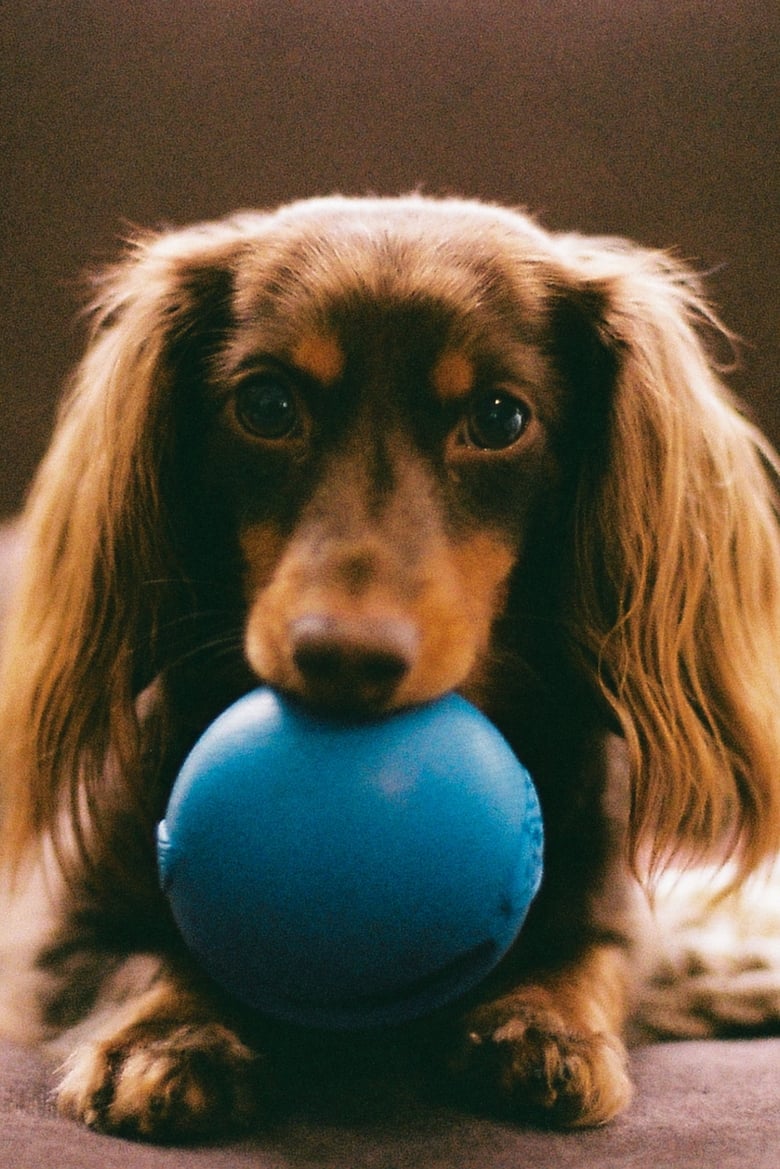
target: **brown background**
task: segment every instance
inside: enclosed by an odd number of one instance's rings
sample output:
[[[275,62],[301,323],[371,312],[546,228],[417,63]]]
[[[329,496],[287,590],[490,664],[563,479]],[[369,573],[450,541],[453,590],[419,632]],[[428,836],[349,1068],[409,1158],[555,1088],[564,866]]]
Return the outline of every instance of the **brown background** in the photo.
[[[762,0],[367,0],[10,0],[0,10],[0,258],[0,516],[17,507],[48,433],[59,385],[78,351],[79,274],[87,264],[112,256],[125,224],[177,223],[318,192],[395,192],[417,186],[520,203],[539,213],[547,226],[624,234],[658,245],[673,246],[711,273],[710,286],[726,320],[747,340],[736,384],[775,439],[780,442],[778,359],[777,146],[780,9]]]

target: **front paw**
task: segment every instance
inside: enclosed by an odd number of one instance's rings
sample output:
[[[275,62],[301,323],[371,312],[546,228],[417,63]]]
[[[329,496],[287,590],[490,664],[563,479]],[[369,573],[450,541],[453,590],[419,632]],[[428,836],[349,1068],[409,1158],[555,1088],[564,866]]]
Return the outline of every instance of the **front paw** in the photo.
[[[478,1009],[466,1021],[465,1035],[450,1067],[470,1101],[481,1108],[505,1113],[546,1126],[564,1128],[596,1126],[607,1122],[627,1106],[632,1095],[625,1050],[619,1038],[602,1032],[569,1030],[558,1012],[523,1003],[521,999],[513,1002],[511,1009],[494,1003]]]
[[[206,1138],[247,1127],[256,1115],[263,1071],[261,1061],[231,1030],[217,1023],[164,1024],[151,1022],[136,1025],[102,1042],[89,1043],[77,1049],[68,1060],[58,1094],[59,1111],[98,1130],[139,1139],[169,1142]]]

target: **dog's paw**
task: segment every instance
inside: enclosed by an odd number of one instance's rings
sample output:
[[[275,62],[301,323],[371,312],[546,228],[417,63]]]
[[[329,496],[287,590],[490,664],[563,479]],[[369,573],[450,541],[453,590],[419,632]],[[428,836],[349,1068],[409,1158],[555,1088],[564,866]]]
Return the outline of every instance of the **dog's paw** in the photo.
[[[227,1028],[217,1023],[194,1023],[175,1026],[150,1023],[136,1025],[109,1039],[80,1046],[67,1061],[58,1094],[59,1111],[98,1130],[139,1139],[166,1142],[208,1138],[248,1126],[256,1116],[262,1085],[262,1061]]]
[[[516,1004],[512,1012],[485,1005],[468,1018],[465,1035],[450,1067],[469,1100],[481,1108],[504,1113],[545,1126],[565,1128],[596,1126],[606,1123],[626,1107],[632,1096],[625,1049],[619,1038],[605,1033],[569,1030],[557,1013]]]

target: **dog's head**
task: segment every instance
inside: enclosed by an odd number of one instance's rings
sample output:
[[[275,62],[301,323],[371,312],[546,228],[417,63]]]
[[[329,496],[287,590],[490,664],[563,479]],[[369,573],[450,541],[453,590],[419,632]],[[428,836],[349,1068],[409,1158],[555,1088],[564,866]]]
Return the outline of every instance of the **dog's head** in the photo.
[[[561,274],[535,252],[535,229],[479,208],[411,201],[313,204],[251,225],[231,304],[231,322],[218,353],[208,363],[205,390],[215,416],[206,462],[211,491],[225,501],[241,546],[247,611],[246,657],[260,677],[311,702],[367,713],[423,701],[455,688],[478,691],[488,669],[494,634],[519,566],[532,557],[556,556],[555,534],[563,520],[565,483],[603,403],[593,382],[587,328],[561,294]],[[582,344],[582,367],[576,388],[571,379],[572,347]]]
[[[101,289],[93,336],[32,499],[30,574],[8,667],[15,675],[11,768],[38,776],[16,819],[39,827],[61,812],[64,791],[75,808],[96,803],[107,753],[139,789],[134,698],[140,685],[203,652],[221,621],[240,622],[244,656],[256,676],[318,706],[369,715],[459,689],[489,709],[521,698],[526,682],[564,692],[575,683],[624,731],[634,764],[634,843],[650,833],[662,852],[679,835],[712,842],[735,822],[749,862],[772,845],[778,824],[777,729],[780,550],[772,495],[762,464],[772,454],[719,387],[694,325],[714,322],[688,273],[668,257],[615,242],[549,235],[519,213],[459,201],[326,199],[138,241]]]

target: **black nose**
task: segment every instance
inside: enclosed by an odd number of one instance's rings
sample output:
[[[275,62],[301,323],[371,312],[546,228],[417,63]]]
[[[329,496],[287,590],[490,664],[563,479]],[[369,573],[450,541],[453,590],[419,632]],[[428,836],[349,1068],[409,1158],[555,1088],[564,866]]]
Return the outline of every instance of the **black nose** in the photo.
[[[339,708],[378,709],[387,705],[414,664],[419,639],[413,623],[402,618],[343,618],[330,615],[313,614],[299,618],[293,622],[290,631],[293,661],[302,679],[305,698]]]

